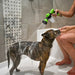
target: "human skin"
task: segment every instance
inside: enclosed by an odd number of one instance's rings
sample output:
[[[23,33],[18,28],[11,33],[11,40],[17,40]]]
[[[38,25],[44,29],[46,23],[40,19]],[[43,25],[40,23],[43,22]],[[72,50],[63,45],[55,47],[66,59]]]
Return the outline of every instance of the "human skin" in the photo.
[[[61,32],[61,35],[60,35],[56,38],[59,45],[63,53],[64,57],[64,59],[63,60],[56,63],[56,65],[70,64],[71,64],[71,60],[72,59],[73,60],[73,64],[74,64],[71,70],[67,72],[69,75],[73,75],[74,74],[75,75],[75,49],[73,45],[74,43],[75,45],[75,25],[71,26],[65,26],[61,28],[59,28]],[[57,9],[55,10],[55,14],[51,15],[56,17],[57,15],[57,11],[60,15],[61,17],[61,15],[67,17],[72,17],[75,13],[75,0],[74,1],[69,11],[62,11]],[[71,58],[70,60],[70,56]]]

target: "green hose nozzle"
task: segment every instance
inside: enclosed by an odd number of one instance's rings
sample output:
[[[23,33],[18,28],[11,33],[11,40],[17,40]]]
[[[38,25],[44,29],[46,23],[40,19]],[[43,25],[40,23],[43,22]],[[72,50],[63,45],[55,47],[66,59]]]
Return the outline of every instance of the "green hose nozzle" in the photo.
[[[51,14],[55,13],[54,9],[51,9],[50,12]]]
[[[44,19],[42,22],[45,24],[49,23],[48,22],[48,19]]]
[[[54,9],[51,9],[49,14],[48,12],[46,15],[46,19],[43,20],[42,23],[47,24],[48,23],[48,19],[50,19],[52,14],[55,13]],[[59,16],[59,13],[57,13],[57,16]]]
[[[54,9],[51,9],[50,12],[51,14],[55,13]],[[57,11],[57,16],[59,16],[59,13]]]
[[[50,13],[47,13],[46,16],[46,18],[50,16]]]

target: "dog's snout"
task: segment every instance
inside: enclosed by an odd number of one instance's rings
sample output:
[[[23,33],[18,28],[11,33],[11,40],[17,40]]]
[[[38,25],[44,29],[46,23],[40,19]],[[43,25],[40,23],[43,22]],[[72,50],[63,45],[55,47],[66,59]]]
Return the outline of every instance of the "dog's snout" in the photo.
[[[56,30],[56,31],[59,35],[61,33],[60,30]]]
[[[59,35],[61,33],[59,29],[58,31]]]

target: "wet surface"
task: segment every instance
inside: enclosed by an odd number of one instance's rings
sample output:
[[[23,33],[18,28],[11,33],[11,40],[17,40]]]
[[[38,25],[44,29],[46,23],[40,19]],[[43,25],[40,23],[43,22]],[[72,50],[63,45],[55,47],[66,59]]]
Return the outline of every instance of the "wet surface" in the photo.
[[[18,68],[22,71],[18,72],[14,71],[13,75],[40,75],[40,73],[38,69],[39,61],[36,61],[32,60],[29,58],[25,56],[23,56],[23,57],[20,64]],[[71,69],[72,66],[70,65],[66,65],[60,66],[60,67],[55,65],[55,61],[52,61],[51,63],[51,57],[47,64],[44,74],[45,75],[67,75],[67,73],[66,72]],[[10,75],[9,72],[10,67],[8,70],[7,61],[6,61],[2,63],[0,63],[0,75]],[[12,63],[12,62],[11,61],[11,63]],[[11,68],[11,65],[10,66]]]

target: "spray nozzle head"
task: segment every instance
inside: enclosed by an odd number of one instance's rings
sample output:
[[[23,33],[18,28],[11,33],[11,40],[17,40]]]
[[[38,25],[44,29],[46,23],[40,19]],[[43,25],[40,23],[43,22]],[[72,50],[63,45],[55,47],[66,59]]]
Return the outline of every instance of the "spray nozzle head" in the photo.
[[[54,13],[54,9],[51,9],[50,13],[47,13],[46,15],[46,19],[43,20],[42,23],[47,24],[48,23],[48,19],[52,18],[51,17],[51,13],[52,15]]]
[[[48,19],[44,19],[42,22],[43,24],[47,24],[48,23]]]
[[[51,14],[49,13],[46,14],[46,20],[45,18],[42,22],[43,24],[47,24],[48,23],[48,19],[51,18]]]

